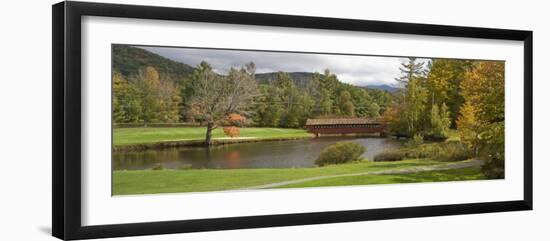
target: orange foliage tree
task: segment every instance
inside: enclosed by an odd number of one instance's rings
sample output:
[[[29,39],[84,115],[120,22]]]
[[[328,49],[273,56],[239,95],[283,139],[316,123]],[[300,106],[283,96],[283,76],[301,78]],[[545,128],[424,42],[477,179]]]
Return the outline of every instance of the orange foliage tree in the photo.
[[[240,130],[238,126],[242,126],[242,125],[245,121],[245,117],[241,116],[240,114],[232,113],[227,116],[224,122],[224,124],[229,125],[225,127],[224,126],[223,130],[225,134],[226,135],[232,138],[237,137],[240,135]]]
[[[229,126],[231,127],[224,127],[223,130],[225,134],[226,135],[232,138],[237,137],[239,137],[240,133],[240,131],[239,127],[233,126]]]

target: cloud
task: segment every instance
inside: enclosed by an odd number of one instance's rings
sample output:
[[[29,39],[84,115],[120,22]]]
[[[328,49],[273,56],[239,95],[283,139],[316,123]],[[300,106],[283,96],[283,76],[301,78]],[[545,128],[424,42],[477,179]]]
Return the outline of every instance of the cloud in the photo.
[[[354,85],[361,86],[379,84],[385,84],[394,85],[398,83],[394,80],[400,75],[399,67],[402,62],[407,61],[406,58],[396,57],[362,56],[327,54],[301,53],[271,52],[263,51],[228,50],[185,48],[163,47],[140,47],[167,58],[194,66],[198,65],[202,61],[206,61],[211,64],[216,72],[220,73],[224,73],[232,67],[240,67],[250,62],[254,62],[258,73],[262,73],[282,71],[287,72],[318,72],[322,73],[326,69],[337,75],[340,81]]]

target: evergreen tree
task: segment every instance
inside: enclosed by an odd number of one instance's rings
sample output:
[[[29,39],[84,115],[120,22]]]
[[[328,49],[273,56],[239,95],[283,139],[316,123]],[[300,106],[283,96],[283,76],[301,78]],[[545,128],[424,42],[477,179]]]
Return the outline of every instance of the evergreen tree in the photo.
[[[409,57],[407,62],[403,63],[401,63],[401,67],[399,68],[402,74],[400,77],[396,78],[396,80],[400,83],[405,86],[412,80],[416,79],[424,75],[425,73],[424,68],[423,70],[424,62],[418,61],[417,62],[417,58],[413,57]]]
[[[278,127],[280,122],[281,117],[283,110],[279,96],[278,89],[274,86],[266,86],[261,86],[261,95],[255,100],[256,106],[254,107],[255,117],[255,121],[257,125],[262,126]]]

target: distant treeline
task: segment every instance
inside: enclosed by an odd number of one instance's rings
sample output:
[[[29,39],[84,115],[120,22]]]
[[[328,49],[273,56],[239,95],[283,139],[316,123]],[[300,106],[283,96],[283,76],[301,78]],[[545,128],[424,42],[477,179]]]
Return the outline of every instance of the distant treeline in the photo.
[[[243,106],[239,106],[238,114],[246,117],[248,125],[261,126],[302,128],[307,118],[328,117],[353,117],[378,118],[391,103],[392,93],[385,91],[354,86],[340,82],[337,77],[328,70],[323,73],[289,73],[281,72],[270,74],[256,74],[254,63],[248,64],[248,75],[240,75],[238,70],[232,70],[224,74],[214,73],[210,65],[204,61],[200,66],[193,67],[172,61],[142,49],[125,46],[113,46],[113,114],[115,123],[131,123],[138,124],[187,122],[194,123],[206,123],[210,118],[203,107],[196,100],[201,77],[210,76],[212,82],[233,80],[247,76],[253,81],[245,82],[251,85],[251,99]],[[246,72],[244,65],[242,71]]]

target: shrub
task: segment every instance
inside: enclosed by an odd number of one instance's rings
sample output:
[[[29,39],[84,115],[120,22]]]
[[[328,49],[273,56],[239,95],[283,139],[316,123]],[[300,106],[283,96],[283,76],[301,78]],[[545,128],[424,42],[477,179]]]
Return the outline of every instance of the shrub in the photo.
[[[378,154],[374,157],[374,161],[376,162],[383,161],[402,161],[400,160],[406,159],[406,153],[402,151],[394,150],[392,151],[388,151]]]
[[[453,141],[436,145],[438,146],[437,151],[433,156],[434,159],[444,161],[459,161],[468,159],[473,157],[473,154],[465,145],[458,141]]]
[[[408,140],[406,144],[407,147],[415,147],[419,146],[424,143],[424,136],[419,134],[415,134],[412,139]]]
[[[409,147],[401,149],[387,151],[379,154],[374,157],[374,161],[397,161],[407,159],[411,159],[430,158],[435,160],[444,161],[459,161],[468,159],[472,157],[473,153],[463,144],[458,141],[450,141],[452,142],[439,143],[423,144],[416,147]]]
[[[321,166],[329,164],[339,164],[359,160],[361,155],[366,151],[365,147],[359,144],[350,142],[339,142],[329,146],[323,149],[318,157],[315,162],[316,164]]]
[[[193,165],[192,167],[192,164],[183,164],[178,167],[179,170],[183,170],[192,169]]]
[[[155,166],[151,169],[154,170],[163,170],[164,168],[163,164],[162,163],[159,163],[155,164]]]
[[[230,126],[232,127],[224,127],[223,130],[225,134],[226,135],[232,138],[237,137],[240,135],[240,130],[239,128],[235,126]]]
[[[482,166],[482,172],[487,178],[492,179],[503,179],[505,174],[504,169],[504,160],[494,159],[492,159],[488,161]]]

